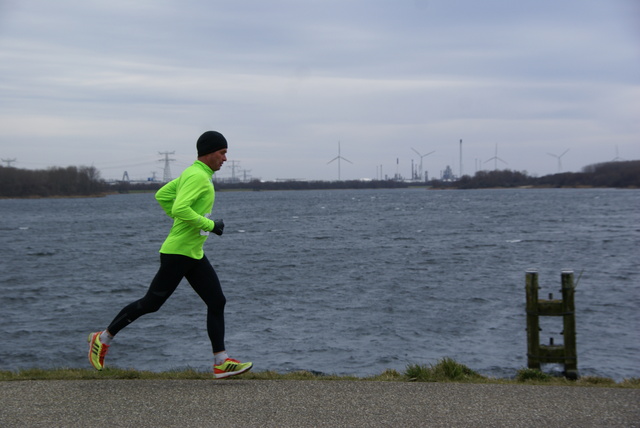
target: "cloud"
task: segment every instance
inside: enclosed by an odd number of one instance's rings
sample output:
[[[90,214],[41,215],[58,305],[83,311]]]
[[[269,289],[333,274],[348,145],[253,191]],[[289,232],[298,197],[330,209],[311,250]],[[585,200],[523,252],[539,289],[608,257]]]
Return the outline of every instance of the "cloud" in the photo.
[[[136,165],[128,159],[150,159],[129,176],[146,175],[157,165],[158,151],[174,151],[182,166],[193,161],[195,139],[205,129],[219,129],[231,140],[230,154],[256,177],[272,179],[280,176],[314,179],[334,179],[333,165],[325,164],[337,154],[337,143],[341,140],[343,155],[354,162],[342,169],[342,178],[373,177],[381,164],[394,173],[399,161],[406,177],[412,161],[419,161],[411,148],[434,153],[424,160],[433,177],[448,164],[457,172],[459,139],[464,139],[465,170],[493,156],[496,144],[511,168],[541,174],[556,172],[556,166],[547,153],[572,148],[562,162],[566,170],[577,170],[590,163],[613,159],[617,145],[622,158],[640,158],[638,112],[640,61],[637,24],[632,17],[639,7],[629,0],[545,2],[471,1],[238,1],[167,1],[114,2],[63,0],[56,2],[5,2],[0,25],[0,90],[4,101],[0,108],[0,155],[18,159],[17,167],[94,163],[108,172],[102,176],[122,176],[117,166]]]

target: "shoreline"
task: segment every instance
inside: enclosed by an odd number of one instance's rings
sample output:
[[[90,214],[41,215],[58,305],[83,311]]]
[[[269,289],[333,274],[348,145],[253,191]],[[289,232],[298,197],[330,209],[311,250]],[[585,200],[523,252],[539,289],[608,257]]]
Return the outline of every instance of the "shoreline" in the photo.
[[[483,376],[452,360],[444,360],[432,366],[409,366],[403,374],[393,370],[387,370],[378,375],[363,377],[322,374],[305,371],[300,371],[283,374],[271,371],[251,371],[233,379],[260,381],[310,381],[333,382],[339,381],[362,382],[412,383],[453,383],[483,385],[512,385],[613,388],[618,389],[640,389],[640,377],[635,377],[617,382],[611,378],[584,376],[574,380],[533,369],[520,369],[514,378],[494,378]],[[7,382],[36,381],[102,381],[125,380],[157,381],[172,380],[208,380],[212,378],[211,372],[191,369],[157,372],[143,371],[107,367],[103,370],[63,368],[55,369],[26,369],[14,371],[0,370],[0,384]]]
[[[294,191],[333,190],[339,191],[348,190],[376,190],[380,189],[399,190],[404,190],[409,189],[413,190],[440,191],[458,191],[462,190],[466,191],[481,190],[543,190],[564,189],[568,190],[575,189],[586,189],[635,190],[639,190],[640,187],[631,186],[627,187],[571,186],[551,186],[545,185],[535,186],[531,185],[519,186],[492,187],[472,188],[446,187],[436,187],[425,185],[409,185],[405,187],[349,187],[303,188],[289,188],[285,187],[279,188],[258,189],[242,188],[216,188],[216,192],[249,192]],[[90,195],[54,195],[46,196],[36,195],[14,196],[10,197],[6,196],[0,196],[0,200],[27,200],[50,199],[82,199],[103,198],[113,195],[155,193],[158,189],[154,189],[137,189],[125,192],[117,191],[102,192],[102,193]]]

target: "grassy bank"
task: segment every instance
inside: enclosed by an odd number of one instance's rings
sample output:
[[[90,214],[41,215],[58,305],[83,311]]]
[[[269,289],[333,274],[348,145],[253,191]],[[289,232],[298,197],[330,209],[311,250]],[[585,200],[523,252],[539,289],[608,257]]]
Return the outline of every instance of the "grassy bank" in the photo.
[[[598,377],[583,377],[574,381],[550,375],[539,370],[525,369],[519,370],[513,379],[501,379],[486,377],[451,359],[445,358],[433,365],[409,365],[403,373],[393,370],[388,370],[378,375],[363,378],[359,377],[317,374],[306,371],[301,371],[284,374],[269,371],[245,373],[235,379],[272,380],[325,380],[411,382],[447,382],[501,384],[511,384],[581,386],[630,388],[640,388],[640,378],[626,379],[619,383],[611,379]],[[62,369],[29,369],[17,371],[0,371],[0,381],[51,380],[90,380],[123,379],[162,380],[207,380],[212,378],[211,373],[189,369],[161,372],[138,371],[129,369],[107,368],[101,372],[90,369]]]

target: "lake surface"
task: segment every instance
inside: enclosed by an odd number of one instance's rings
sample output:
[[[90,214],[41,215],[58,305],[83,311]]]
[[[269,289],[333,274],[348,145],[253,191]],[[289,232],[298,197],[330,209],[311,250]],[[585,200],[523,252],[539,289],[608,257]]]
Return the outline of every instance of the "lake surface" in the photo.
[[[620,379],[640,376],[640,191],[605,189],[539,189],[436,191],[420,189],[371,190],[217,192],[213,218],[224,218],[226,227],[223,237],[211,235],[204,249],[220,277],[226,297],[227,348],[232,357],[254,362],[256,371],[271,370],[283,373],[298,370],[366,376],[392,369],[403,371],[408,364],[434,364],[448,356],[487,376],[511,377],[526,364],[525,270],[538,269],[542,299],[551,293],[560,298],[560,275],[563,268],[575,271],[578,363],[580,374]],[[159,265],[158,250],[172,223],[149,193],[81,199],[0,200],[0,338],[0,371],[25,368],[88,367],[86,335],[104,328],[124,305],[143,296]],[[157,371],[186,368],[208,370],[213,362],[205,325],[205,307],[185,280],[161,310],[141,318],[119,333],[107,357],[107,366]],[[562,319],[542,319],[541,341],[562,344]]]

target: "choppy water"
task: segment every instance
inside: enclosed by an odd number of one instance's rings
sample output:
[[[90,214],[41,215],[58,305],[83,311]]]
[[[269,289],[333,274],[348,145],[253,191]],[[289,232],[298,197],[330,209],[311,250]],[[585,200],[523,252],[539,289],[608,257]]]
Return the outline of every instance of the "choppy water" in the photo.
[[[389,368],[401,371],[409,364],[432,364],[447,356],[483,374],[507,378],[526,365],[524,272],[529,268],[539,269],[541,293],[559,292],[561,269],[573,269],[580,278],[576,292],[579,373],[620,379],[640,376],[640,273],[640,191],[603,189],[529,189],[456,191],[390,190],[263,192],[218,192],[213,216],[225,218],[225,236],[211,236],[204,249],[220,276],[227,299],[227,346],[232,357],[253,361],[257,369],[284,372],[301,369],[361,376],[377,374]],[[158,266],[158,250],[171,224],[150,194],[132,194],[87,199],[0,200],[0,370],[40,367],[86,367],[86,334],[105,327],[124,305],[143,295]],[[188,367],[206,371],[212,362],[205,326],[205,307],[185,281],[159,312],[141,318],[119,334],[106,360],[112,366],[156,371]],[[560,319],[544,323],[540,338],[555,337],[555,343],[562,343]]]

